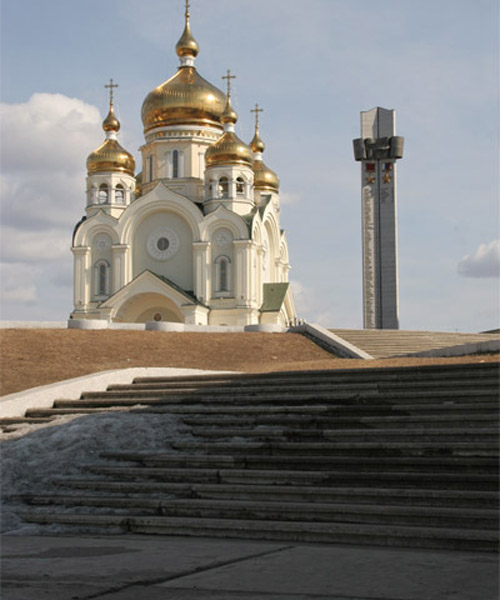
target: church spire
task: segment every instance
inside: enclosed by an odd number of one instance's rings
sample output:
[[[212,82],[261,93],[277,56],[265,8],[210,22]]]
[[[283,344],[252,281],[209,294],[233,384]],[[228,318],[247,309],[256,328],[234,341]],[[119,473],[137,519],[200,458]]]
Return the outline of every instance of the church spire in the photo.
[[[191,31],[189,19],[190,18],[189,7],[189,0],[185,0],[185,27],[183,33],[176,46],[176,52],[179,57],[181,62],[181,66],[194,66],[195,59],[199,52],[199,47]]]
[[[110,92],[109,107],[109,111],[107,116],[102,124],[103,129],[107,135],[107,139],[116,139],[116,134],[120,129],[120,123],[116,116],[115,117],[113,100],[114,98],[114,89],[120,86],[114,83],[113,78],[111,78],[110,83],[104,86],[105,88],[109,88]]]
[[[265,144],[260,137],[259,130],[259,113],[264,111],[264,109],[260,108],[258,104],[256,104],[255,109],[251,109],[250,112],[255,113],[255,133],[250,145],[254,153],[260,153],[264,152],[265,148]]]

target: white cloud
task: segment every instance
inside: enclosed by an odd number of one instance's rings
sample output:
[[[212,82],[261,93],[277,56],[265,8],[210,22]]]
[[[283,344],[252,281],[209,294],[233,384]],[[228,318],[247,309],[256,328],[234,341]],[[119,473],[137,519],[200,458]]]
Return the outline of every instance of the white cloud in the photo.
[[[464,277],[483,278],[500,277],[500,239],[487,243],[481,244],[474,253],[466,256],[458,263],[458,273]]]
[[[38,297],[36,281],[40,270],[36,267],[23,263],[1,263],[0,268],[2,285],[0,291],[0,296],[4,313],[8,305],[14,305],[18,304],[31,305],[35,303]]]
[[[27,103],[13,104],[0,104],[1,125],[0,133],[3,143],[1,190],[3,200],[2,223],[20,230],[50,229],[51,225],[64,226],[71,234],[70,227],[82,212],[85,200],[84,193],[85,164],[87,155],[101,144],[104,136],[100,126],[101,117],[97,108],[77,99],[67,97],[60,94],[45,94],[35,93]]]
[[[24,231],[9,227],[4,227],[2,233],[1,245],[2,249],[2,260],[6,262],[21,262],[23,261],[36,263],[38,262],[57,261],[69,257],[70,241],[71,243],[70,231],[55,229],[40,231]]]

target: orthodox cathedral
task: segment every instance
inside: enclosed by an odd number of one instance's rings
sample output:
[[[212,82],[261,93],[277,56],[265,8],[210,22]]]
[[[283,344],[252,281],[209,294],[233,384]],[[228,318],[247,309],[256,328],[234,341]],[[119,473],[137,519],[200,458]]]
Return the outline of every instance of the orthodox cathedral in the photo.
[[[235,128],[238,117],[231,103],[231,73],[227,71],[227,95],[205,80],[196,69],[194,61],[200,49],[190,30],[189,4],[186,0],[185,29],[175,48],[181,64],[175,74],[148,94],[141,107],[145,141],[141,149],[143,170],[135,176],[135,158],[117,142],[120,125],[113,108],[113,79],[110,83],[110,111],[103,123],[106,140],[87,159],[86,214],[75,228],[72,246],[74,258],[74,308],[71,319],[101,319],[113,322],[133,322],[165,321],[197,325],[285,325],[295,318],[294,304],[288,281],[289,261],[286,237],[280,226],[279,177],[263,163],[264,144],[259,133],[259,106],[255,107],[255,134],[249,146],[236,135]]]

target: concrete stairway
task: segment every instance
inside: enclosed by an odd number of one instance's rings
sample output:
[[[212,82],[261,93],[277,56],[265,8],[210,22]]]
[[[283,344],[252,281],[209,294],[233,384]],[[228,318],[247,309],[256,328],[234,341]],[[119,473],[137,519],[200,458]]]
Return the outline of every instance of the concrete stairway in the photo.
[[[329,329],[332,332],[375,358],[384,358],[407,355],[423,351],[431,350],[472,343],[487,342],[499,338],[498,333],[492,334],[451,333],[443,332],[421,331],[389,330],[369,330]]]
[[[45,419],[68,414],[87,414],[116,408],[179,415],[193,435],[191,441],[178,442],[157,454],[107,452],[106,463],[88,467],[88,477],[57,479],[61,492],[24,496],[22,500],[38,509],[24,512],[25,521],[147,534],[184,535],[493,551],[497,548],[498,514],[498,362],[466,365],[281,373],[168,380],[157,379],[139,380],[128,386],[111,386],[106,393],[84,393],[79,400],[58,400],[52,409],[29,410],[26,418]]]

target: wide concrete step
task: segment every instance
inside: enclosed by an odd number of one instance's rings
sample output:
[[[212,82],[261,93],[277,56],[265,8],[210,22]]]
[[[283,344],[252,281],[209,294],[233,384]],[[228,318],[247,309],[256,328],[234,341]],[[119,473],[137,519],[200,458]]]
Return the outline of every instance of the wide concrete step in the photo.
[[[431,365],[387,367],[388,366],[373,368],[367,362],[367,367],[329,370],[290,371],[272,372],[252,374],[227,374],[222,376],[218,374],[191,376],[163,377],[139,377],[134,379],[134,384],[173,384],[195,386],[233,383],[242,385],[268,381],[277,381],[281,384],[286,382],[304,379],[308,381],[326,380],[332,380],[336,382],[371,381],[378,383],[385,381],[400,381],[457,379],[468,380],[472,377],[477,381],[485,377],[497,377],[500,372],[500,366],[498,362],[484,362],[486,363],[437,364]]]
[[[261,426],[273,426],[310,429],[337,429],[358,427],[377,428],[420,428],[424,427],[428,429],[438,428],[465,427],[472,428],[498,425],[499,417],[492,411],[486,414],[459,414],[415,416],[408,414],[398,416],[386,415],[378,417],[353,416],[349,417],[337,416],[309,415],[305,409],[304,414],[286,415],[282,414],[237,416],[220,414],[214,416],[210,415],[202,415],[183,417],[183,422],[187,425],[195,427],[214,427],[218,426],[244,428],[253,428]]]
[[[276,485],[308,485],[331,486],[337,485],[387,487],[414,487],[436,489],[443,487],[457,489],[478,489],[494,491],[498,489],[498,476],[490,474],[467,474],[423,472],[417,473],[402,471],[387,471],[361,472],[357,470],[335,470],[307,471],[276,469],[253,469],[169,468],[92,466],[87,469],[94,474],[129,479],[151,479],[176,482],[194,482],[257,485],[264,484],[271,486]],[[270,496],[273,490],[269,490]]]
[[[5,433],[8,433],[16,430],[25,425],[42,424],[48,423],[52,421],[52,415],[38,416],[32,416],[26,415],[25,417],[21,417],[3,418],[0,419],[0,430]]]
[[[349,469],[355,469],[359,471],[373,471],[377,469],[413,472],[433,471],[438,472],[444,471],[456,473],[477,473],[499,475],[499,458],[487,457],[482,458],[458,457],[374,457],[367,454],[363,456],[282,456],[245,455],[235,456],[228,455],[176,454],[172,453],[166,454],[131,453],[122,452],[120,453],[105,453],[100,456],[108,460],[135,462],[150,467],[191,468],[206,468],[221,469],[225,468],[252,469],[273,469],[282,468],[302,470]]]
[[[189,453],[198,452],[202,453],[231,454],[262,453],[276,455],[286,454],[315,455],[343,454],[348,456],[363,455],[369,452],[374,456],[444,456],[498,456],[498,448],[495,443],[471,442],[458,441],[450,442],[442,442],[438,440],[433,442],[423,442],[419,441],[409,442],[351,442],[347,443],[317,442],[253,441],[247,441],[243,443],[237,441],[185,442],[172,442],[172,448]]]
[[[250,405],[281,405],[285,404],[296,405],[312,402],[336,405],[357,405],[365,403],[384,406],[391,405],[401,408],[406,405],[423,404],[488,402],[495,403],[498,399],[498,394],[489,392],[460,390],[453,392],[428,392],[417,393],[411,391],[394,395],[390,394],[383,395],[363,393],[357,394],[333,394],[324,392],[292,394],[291,393],[265,394],[254,396],[239,395],[230,397],[230,402],[233,406]],[[127,407],[139,405],[187,405],[192,404],[207,405],[228,404],[228,399],[223,396],[194,394],[185,396],[177,395],[154,396],[137,394],[124,397],[114,393],[94,392],[95,396],[77,400],[69,400],[59,399],[54,402],[54,408],[84,408],[120,406]]]
[[[94,495],[23,495],[23,501],[33,506],[103,507],[113,509],[133,509],[136,515],[140,510],[143,514],[154,514],[172,517],[184,517],[230,519],[248,519],[282,521],[325,522],[341,522],[444,527],[463,527],[469,529],[494,529],[498,527],[499,519],[497,510],[430,507],[413,507],[392,505],[388,506],[345,504],[305,503],[285,503],[258,501],[241,501],[190,499],[173,499],[166,497],[134,497]]]
[[[301,440],[343,442],[351,441],[355,442],[381,440],[389,442],[400,441],[406,442],[413,441],[423,442],[436,440],[441,442],[470,441],[490,442],[497,445],[499,438],[499,432],[497,428],[476,427],[472,431],[468,428],[427,428],[421,429],[413,428],[409,430],[404,428],[396,429],[385,428],[335,429],[310,430],[263,426],[254,429],[225,427],[222,422],[219,426],[210,428],[193,428],[191,432],[195,437],[217,439],[234,437],[266,440],[270,439]]]
[[[338,486],[332,487],[275,485],[272,489],[272,499],[269,493],[269,486],[265,485],[205,484],[207,483],[114,480],[108,479],[58,479],[54,482],[59,486],[73,489],[103,492],[118,492],[124,494],[167,494],[171,497],[238,500],[272,500],[279,503],[292,502],[308,502],[372,504],[392,504],[414,506],[431,506],[498,509],[500,505],[499,496],[496,491],[472,490],[414,489],[382,488]]]
[[[441,416],[452,419],[465,415],[473,415],[498,419],[498,401],[483,401],[472,403],[462,402],[458,404],[451,402],[435,404],[406,404],[400,407],[387,403],[334,404],[334,403],[323,404],[315,402],[277,405],[250,405],[236,406],[230,403],[214,405],[202,404],[149,404],[145,406],[138,403],[129,405],[128,410],[144,413],[164,414],[230,416],[263,416],[296,415],[304,417],[320,416],[333,417],[370,417],[401,416],[428,417]],[[57,415],[80,414],[89,414],[122,409],[121,405],[101,406],[79,406],[83,401],[76,401],[76,405],[53,408],[34,408],[27,411],[25,416],[34,417],[49,417]]]
[[[166,381],[162,383],[157,382],[122,384],[113,384],[108,386],[107,392],[125,395],[132,393],[169,394],[189,394],[193,393],[230,394],[239,393],[256,394],[277,389],[297,392],[314,390],[315,391],[350,392],[370,391],[382,393],[399,391],[409,389],[427,391],[452,390],[457,388],[466,389],[498,389],[499,383],[497,374],[492,374],[474,382],[470,378],[436,379],[427,380],[418,378],[410,382],[394,380],[381,381],[377,380],[369,381],[360,381],[354,378],[350,381],[336,381],[334,375],[331,379],[307,377],[261,379],[210,383],[204,382],[197,383],[192,381],[183,383]],[[86,393],[81,397],[93,397]]]
[[[123,516],[84,514],[46,514],[27,512],[23,516],[26,521],[35,523],[72,525],[90,527],[106,527],[123,531],[144,534],[193,536],[307,542],[359,544],[486,551],[495,551],[498,543],[498,533],[485,530],[423,527],[418,527],[341,523],[314,523],[248,520],[236,519],[209,519],[131,515]]]

